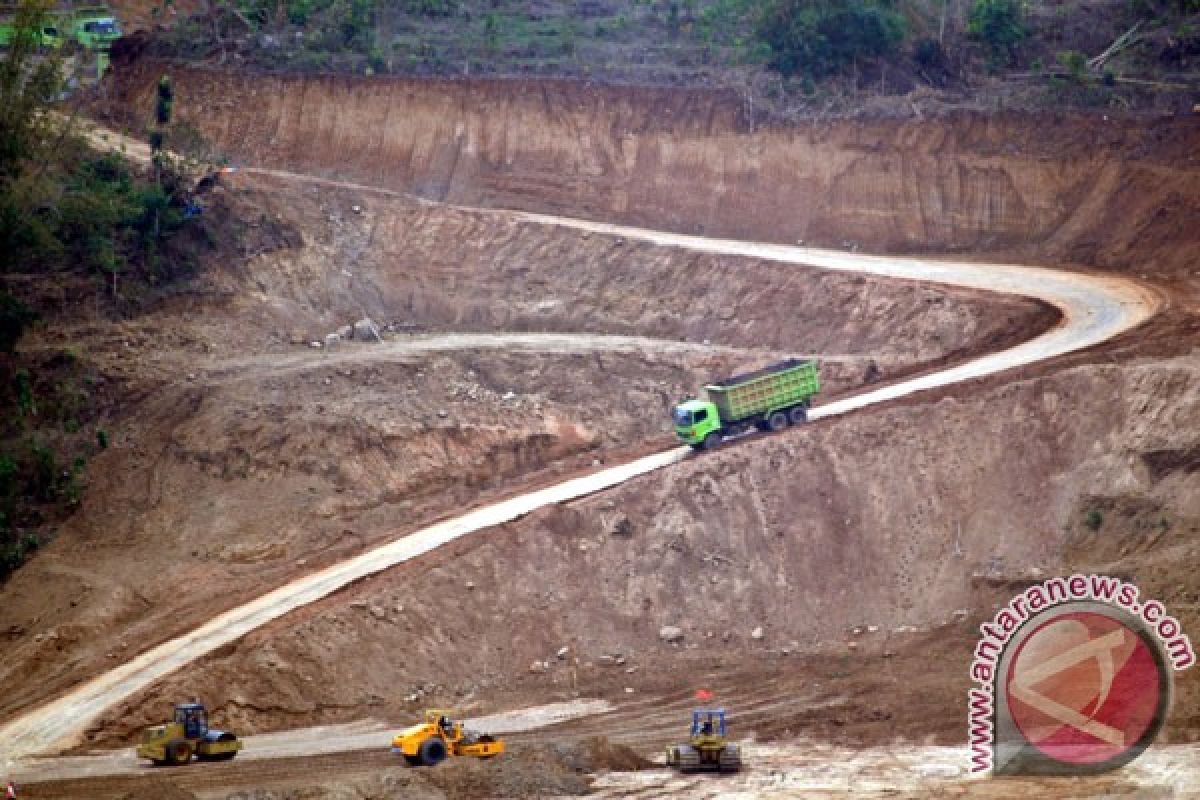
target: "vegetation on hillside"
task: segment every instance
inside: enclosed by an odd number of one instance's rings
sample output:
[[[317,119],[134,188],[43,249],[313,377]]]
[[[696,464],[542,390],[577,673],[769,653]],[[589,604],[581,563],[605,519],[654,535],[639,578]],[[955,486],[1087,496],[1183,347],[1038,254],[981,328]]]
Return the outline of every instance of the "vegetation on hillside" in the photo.
[[[178,25],[152,45],[157,55],[250,64],[268,70],[451,75],[535,74],[663,84],[757,86],[767,94],[799,100],[863,91],[900,96],[922,86],[972,93],[999,77],[1024,86],[1051,104],[1128,105],[1134,90],[1189,88],[1200,51],[1200,0],[1072,0],[1052,3],[1021,0],[579,0],[554,4],[522,0],[211,0],[206,12]]]
[[[88,457],[108,444],[106,431],[96,428],[95,388],[101,381],[72,349],[24,354],[17,347],[23,335],[45,315],[45,306],[80,304],[110,312],[125,312],[148,287],[168,282],[187,272],[188,262],[170,248],[174,236],[185,224],[185,203],[178,173],[168,161],[159,162],[153,176],[140,174],[117,155],[94,153],[72,130],[70,119],[56,108],[64,88],[63,64],[57,53],[40,49],[36,34],[49,7],[47,0],[28,0],[17,8],[12,38],[0,61],[0,580],[38,547],[46,531],[78,505],[82,490],[82,473]]]

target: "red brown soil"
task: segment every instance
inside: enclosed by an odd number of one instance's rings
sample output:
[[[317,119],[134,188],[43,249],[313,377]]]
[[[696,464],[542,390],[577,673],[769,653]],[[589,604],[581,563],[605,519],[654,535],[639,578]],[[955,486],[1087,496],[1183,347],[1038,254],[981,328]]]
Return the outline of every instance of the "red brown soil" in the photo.
[[[120,744],[180,696],[202,695],[221,723],[246,732],[373,716],[404,716],[434,702],[480,710],[595,694],[622,704],[621,716],[572,725],[571,737],[604,731],[648,754],[677,734],[680,714],[699,685],[714,685],[759,736],[787,738],[802,730],[847,743],[961,741],[971,631],[1030,574],[1093,568],[1130,576],[1200,636],[1196,563],[1200,386],[1196,324],[1200,126],[1188,119],[962,115],[921,121],[840,121],[750,132],[721,95],[549,83],[371,81],[248,76],[173,67],[180,114],[237,159],[469,204],[525,208],[730,236],[1068,264],[1082,261],[1144,277],[1172,299],[1164,317],[1108,346],[1032,370],[747,442],[477,536],[376,576],[259,630],[106,714],[91,731],[94,742]],[[839,353],[855,357],[832,371],[833,389],[853,387],[869,357],[889,375],[1023,336],[1047,323],[1043,309],[1021,302],[670,251],[283,178],[248,176],[220,191],[234,210],[272,230],[300,232],[262,253],[224,254],[188,300],[119,326],[69,326],[35,345],[88,341],[89,359],[121,375],[135,400],[115,419],[116,445],[94,465],[85,506],[51,546],[0,591],[0,628],[11,632],[0,711],[7,715],[291,576],[473,503],[660,439],[666,406],[739,359],[723,355],[461,353],[372,362],[365,344],[285,370],[248,356],[285,353],[361,314],[420,331],[554,330],[633,334],[769,350]],[[108,87],[110,119],[136,119],[160,66],[137,63]],[[1192,671],[1180,676],[1169,739],[1200,740],[1200,691]],[[660,625],[684,627],[682,646],[659,641]],[[1106,520],[1094,533],[1083,522],[1097,508]]]

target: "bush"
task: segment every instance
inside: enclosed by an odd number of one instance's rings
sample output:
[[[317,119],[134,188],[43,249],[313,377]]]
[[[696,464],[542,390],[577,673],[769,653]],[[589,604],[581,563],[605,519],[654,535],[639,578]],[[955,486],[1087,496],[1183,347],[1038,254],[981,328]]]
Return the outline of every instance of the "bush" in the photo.
[[[14,350],[15,346],[25,329],[37,319],[37,314],[8,293],[0,291],[0,354],[11,354]]]
[[[996,65],[1011,65],[1015,60],[1018,45],[1028,36],[1028,30],[1025,24],[1023,4],[1018,0],[976,0],[968,19],[968,32],[971,37],[983,43],[989,52],[989,60]]]
[[[1104,522],[1104,514],[1098,509],[1090,509],[1085,516],[1084,523],[1092,532],[1098,531],[1102,526]]]
[[[859,61],[879,58],[893,51],[905,37],[906,23],[890,0],[852,0],[842,3],[825,0],[770,0],[763,5],[755,27],[757,35],[771,49],[770,65],[788,77],[800,73],[821,77],[838,72]]]
[[[1087,79],[1087,57],[1082,53],[1074,50],[1057,53],[1056,60],[1067,72],[1067,77],[1073,82],[1079,84],[1085,83]]]

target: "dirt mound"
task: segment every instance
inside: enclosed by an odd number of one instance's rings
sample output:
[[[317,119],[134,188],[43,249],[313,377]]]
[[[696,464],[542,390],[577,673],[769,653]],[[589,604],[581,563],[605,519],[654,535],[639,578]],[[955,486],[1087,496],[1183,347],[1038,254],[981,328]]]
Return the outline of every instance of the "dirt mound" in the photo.
[[[553,753],[554,757],[577,771],[591,773],[605,771],[635,771],[655,767],[654,763],[641,756],[629,746],[613,742],[607,736],[595,735],[542,746]]]

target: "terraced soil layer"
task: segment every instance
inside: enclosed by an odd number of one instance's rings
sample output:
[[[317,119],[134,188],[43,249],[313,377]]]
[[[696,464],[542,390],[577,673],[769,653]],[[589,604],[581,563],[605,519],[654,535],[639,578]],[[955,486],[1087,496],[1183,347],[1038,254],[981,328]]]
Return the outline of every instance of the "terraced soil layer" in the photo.
[[[237,162],[340,177],[454,203],[545,211],[710,235],[837,246],[852,244],[873,252],[1018,252],[1030,263],[1075,263],[1111,268],[1159,267],[1180,278],[1191,277],[1189,249],[1198,244],[1194,221],[1200,213],[1200,126],[1192,116],[1126,117],[1103,115],[957,114],[941,118],[807,121],[784,128],[751,129],[736,95],[708,91],[660,90],[548,81],[425,80],[256,75],[139,61],[118,71],[100,105],[112,118],[140,129],[157,76],[168,70],[178,87],[177,115]]]

